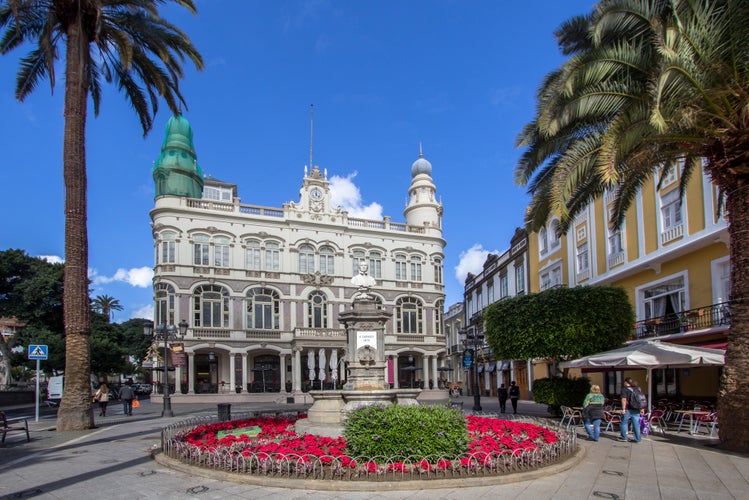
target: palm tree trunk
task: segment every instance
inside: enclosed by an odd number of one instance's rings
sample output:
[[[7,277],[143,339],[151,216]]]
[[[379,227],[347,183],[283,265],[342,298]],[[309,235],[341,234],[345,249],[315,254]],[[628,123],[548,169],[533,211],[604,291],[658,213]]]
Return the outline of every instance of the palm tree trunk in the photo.
[[[57,431],[64,431],[90,429],[94,427],[90,377],[90,314],[88,290],[87,190],[85,144],[85,133],[88,91],[86,72],[88,41],[81,24],[74,19],[67,27],[66,64],[65,72],[66,78],[64,120],[64,139],[63,154],[65,194],[65,246],[64,291],[65,345],[66,346],[64,392],[57,418]]]
[[[749,381],[747,377],[749,371],[749,301],[747,301],[747,286],[749,282],[749,218],[749,186],[739,178],[734,178],[726,200],[726,205],[729,221],[731,272],[731,322],[726,353],[726,364],[723,371],[719,396],[719,432],[722,448],[745,452],[749,451]]]

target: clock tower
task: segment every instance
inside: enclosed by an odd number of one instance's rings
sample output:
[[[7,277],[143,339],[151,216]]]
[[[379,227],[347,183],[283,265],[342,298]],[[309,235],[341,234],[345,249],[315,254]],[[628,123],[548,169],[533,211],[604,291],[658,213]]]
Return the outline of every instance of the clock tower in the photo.
[[[302,188],[300,192],[300,206],[307,209],[311,212],[319,214],[330,210],[330,197],[329,182],[327,178],[327,171],[321,172],[318,166],[314,166],[308,174],[305,166],[305,174]]]

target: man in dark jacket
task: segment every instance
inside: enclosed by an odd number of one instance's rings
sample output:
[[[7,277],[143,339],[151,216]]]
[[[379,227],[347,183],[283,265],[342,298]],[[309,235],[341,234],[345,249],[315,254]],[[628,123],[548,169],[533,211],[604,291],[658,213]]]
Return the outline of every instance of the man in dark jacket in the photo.
[[[509,395],[513,409],[513,413],[517,415],[517,410],[518,402],[520,395],[520,390],[515,381],[511,381],[511,385],[509,389]]]
[[[506,409],[506,402],[508,398],[508,391],[504,384],[501,385],[497,392],[500,408],[501,413],[505,413]]]
[[[134,398],[134,392],[129,383],[122,387],[119,394],[123,404],[123,412],[125,415],[132,416],[132,402]]]

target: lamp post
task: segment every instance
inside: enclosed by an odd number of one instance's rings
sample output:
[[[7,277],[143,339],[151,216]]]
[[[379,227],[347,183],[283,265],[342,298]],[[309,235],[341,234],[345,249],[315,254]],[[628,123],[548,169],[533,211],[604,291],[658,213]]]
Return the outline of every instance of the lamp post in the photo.
[[[473,374],[474,383],[473,385],[474,399],[473,412],[482,412],[480,400],[480,390],[478,376],[477,354],[479,349],[483,349],[484,335],[472,328],[468,332],[464,332],[464,341],[467,347],[471,348],[473,351]]]
[[[179,338],[183,339],[188,329],[188,323],[183,319],[178,326],[162,324],[155,327],[152,322],[148,322],[144,323],[144,336],[152,337],[154,341],[164,340],[164,380],[162,417],[173,417],[174,415],[171,406],[171,401],[168,375],[169,365],[168,341],[177,339],[177,335],[179,332]]]

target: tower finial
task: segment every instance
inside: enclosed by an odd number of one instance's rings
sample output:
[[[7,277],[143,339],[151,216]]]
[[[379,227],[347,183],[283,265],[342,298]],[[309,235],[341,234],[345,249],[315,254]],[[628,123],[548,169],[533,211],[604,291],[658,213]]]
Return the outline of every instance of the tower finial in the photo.
[[[423,158],[422,143],[420,140],[419,147],[419,157],[422,158]]]
[[[313,159],[313,121],[314,105],[310,103],[310,132],[309,163],[309,167],[310,169],[314,168]]]

